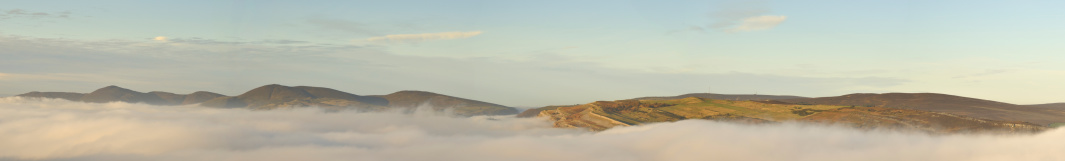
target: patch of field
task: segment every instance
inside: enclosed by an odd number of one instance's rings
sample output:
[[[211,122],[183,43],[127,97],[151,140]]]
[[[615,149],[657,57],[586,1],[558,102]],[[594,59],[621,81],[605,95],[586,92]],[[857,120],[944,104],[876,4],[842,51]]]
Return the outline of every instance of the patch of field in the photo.
[[[735,115],[768,120],[795,120],[820,111],[839,108],[844,106],[820,105],[804,105],[782,104],[771,104],[752,101],[742,101],[720,100],[693,98],[686,98],[675,100],[644,100],[640,102],[657,103],[676,104],[672,106],[662,107],[657,109],[690,119],[699,118],[705,118],[713,116],[726,115]],[[806,111],[806,113],[798,112],[794,111]]]

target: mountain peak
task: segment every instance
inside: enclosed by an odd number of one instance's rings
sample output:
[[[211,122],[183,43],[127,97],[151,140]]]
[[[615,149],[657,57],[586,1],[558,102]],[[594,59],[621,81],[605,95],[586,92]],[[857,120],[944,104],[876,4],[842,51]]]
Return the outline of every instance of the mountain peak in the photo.
[[[244,100],[255,102],[259,101],[276,100],[291,100],[307,98],[314,98],[312,95],[301,89],[296,88],[292,87],[275,84],[269,84],[271,85],[266,85],[253,89],[238,96],[237,97]]]

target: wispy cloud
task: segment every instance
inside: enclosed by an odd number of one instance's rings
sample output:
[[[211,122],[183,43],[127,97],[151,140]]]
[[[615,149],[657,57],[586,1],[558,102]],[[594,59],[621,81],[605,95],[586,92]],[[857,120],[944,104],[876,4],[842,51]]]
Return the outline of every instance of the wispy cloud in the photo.
[[[483,32],[479,31],[472,31],[470,32],[450,32],[432,33],[410,34],[406,34],[388,35],[377,37],[372,37],[365,40],[373,42],[415,42],[433,40],[441,40],[460,39],[467,38],[479,35]]]
[[[67,11],[54,13],[40,12],[29,11],[21,9],[14,9],[10,10],[0,10],[0,19],[6,19],[19,17],[34,18],[69,18],[71,13],[71,12]]]
[[[741,32],[763,30],[770,29],[778,25],[787,19],[787,16],[769,15],[770,11],[766,1],[729,1],[717,5],[717,10],[709,15],[716,21],[708,27],[710,28],[725,32]]]
[[[327,19],[310,19],[306,22],[323,29],[339,31],[351,33],[371,35],[378,33],[369,29],[368,25],[352,21],[345,20]]]

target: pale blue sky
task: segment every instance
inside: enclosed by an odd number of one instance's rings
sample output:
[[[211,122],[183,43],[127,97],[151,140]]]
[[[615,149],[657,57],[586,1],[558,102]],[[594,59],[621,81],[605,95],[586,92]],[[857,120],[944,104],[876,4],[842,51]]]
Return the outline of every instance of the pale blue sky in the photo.
[[[831,96],[859,92],[931,92],[951,94],[1022,104],[1065,102],[1065,63],[1065,14],[1063,1],[857,1],[835,0],[803,1],[384,1],[28,1],[0,1],[0,95],[12,95],[32,91],[61,91],[86,92],[111,84],[142,91],[167,91],[185,93],[204,89],[233,96],[257,86],[273,83],[330,87],[362,95],[381,94],[410,89],[430,91],[515,106],[534,106],[584,103],[592,101],[710,91],[731,94],[753,93],[810,96]]]

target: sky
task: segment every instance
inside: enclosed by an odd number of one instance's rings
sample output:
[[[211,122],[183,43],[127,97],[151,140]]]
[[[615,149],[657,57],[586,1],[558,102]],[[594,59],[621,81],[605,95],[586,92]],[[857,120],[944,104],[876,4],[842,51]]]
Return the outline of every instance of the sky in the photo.
[[[1065,64],[1058,63],[1065,59],[1065,17],[1062,1],[945,0],[941,1],[894,0],[851,1],[841,0],[794,1],[749,0],[685,1],[269,1],[218,0],[156,1],[106,0],[94,1],[9,0],[0,2],[0,97],[35,91],[89,92],[111,84],[143,92],[162,91],[181,93],[208,91],[234,96],[265,84],[300,85],[327,87],[361,95],[381,95],[402,90],[421,90],[512,106],[529,107],[703,92],[730,94],[761,94],[818,97],[855,93],[918,92],[941,93],[1020,104],[1065,102]]]

